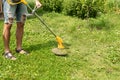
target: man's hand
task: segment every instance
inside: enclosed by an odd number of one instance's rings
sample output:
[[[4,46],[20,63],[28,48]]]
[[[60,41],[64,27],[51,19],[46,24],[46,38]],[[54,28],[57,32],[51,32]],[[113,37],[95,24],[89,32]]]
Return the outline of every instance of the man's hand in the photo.
[[[38,1],[40,0],[36,0],[35,4],[36,2],[36,7],[39,8],[43,5]]]

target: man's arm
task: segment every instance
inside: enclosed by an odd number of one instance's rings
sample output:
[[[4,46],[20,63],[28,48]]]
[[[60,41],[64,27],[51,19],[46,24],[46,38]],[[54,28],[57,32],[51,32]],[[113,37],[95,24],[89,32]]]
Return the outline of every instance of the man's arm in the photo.
[[[40,0],[35,0],[36,6],[38,8],[39,8],[43,5],[38,1]]]

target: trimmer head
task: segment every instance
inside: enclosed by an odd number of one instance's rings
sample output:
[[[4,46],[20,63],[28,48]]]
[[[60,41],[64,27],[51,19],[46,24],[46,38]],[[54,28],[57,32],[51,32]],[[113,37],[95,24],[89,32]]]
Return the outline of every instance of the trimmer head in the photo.
[[[63,43],[63,40],[58,36],[56,36],[56,39],[58,43],[58,48],[61,49],[65,48],[62,43]]]
[[[55,55],[60,56],[64,56],[68,55],[65,49],[53,48],[52,51]]]

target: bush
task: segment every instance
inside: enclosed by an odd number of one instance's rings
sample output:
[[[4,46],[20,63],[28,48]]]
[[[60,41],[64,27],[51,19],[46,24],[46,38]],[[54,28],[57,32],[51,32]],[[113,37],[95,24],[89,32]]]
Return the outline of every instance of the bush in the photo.
[[[104,11],[107,12],[112,12],[120,9],[120,0],[106,0],[105,4],[104,5]]]
[[[62,11],[62,4],[63,0],[41,0],[41,1],[43,5],[43,10],[47,11],[51,11],[60,12]]]
[[[104,6],[101,4],[105,1],[101,0],[97,1],[99,0],[85,0],[87,1],[83,0],[64,0],[63,7],[64,5],[64,10],[63,11],[64,13],[69,15],[76,16],[83,18],[94,17],[96,17],[98,12],[103,11],[101,9],[103,8],[100,8]]]
[[[100,13],[110,12],[116,10],[117,8],[118,10],[120,6],[119,2],[120,4],[120,1],[118,0],[41,0],[41,1],[43,5],[43,10],[48,11],[62,12],[63,13],[67,15],[74,16],[78,16],[76,17],[82,18],[82,19],[91,17],[94,18]]]
[[[78,14],[82,14],[79,12],[81,10],[82,4],[77,0],[64,0],[63,5],[63,9],[64,7],[63,12],[64,13],[69,15],[76,16],[78,15],[81,16]]]

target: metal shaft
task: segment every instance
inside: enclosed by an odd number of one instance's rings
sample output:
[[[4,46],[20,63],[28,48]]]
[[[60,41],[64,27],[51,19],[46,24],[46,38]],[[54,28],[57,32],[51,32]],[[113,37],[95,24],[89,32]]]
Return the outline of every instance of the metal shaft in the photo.
[[[40,20],[42,24],[44,24],[47,29],[56,37],[58,37],[56,35],[48,26],[39,15],[35,12],[33,14]],[[32,11],[32,9],[27,3],[27,7]]]

